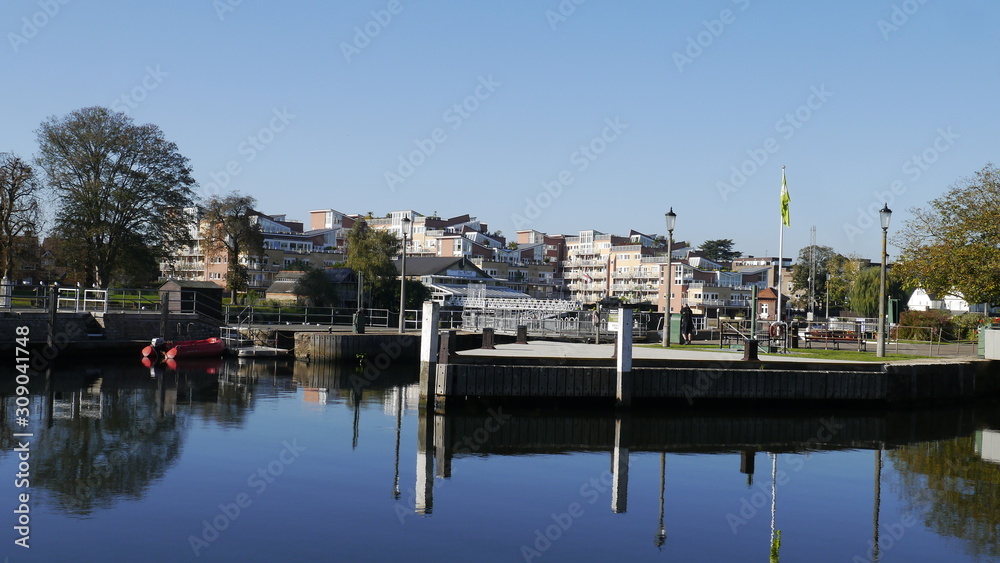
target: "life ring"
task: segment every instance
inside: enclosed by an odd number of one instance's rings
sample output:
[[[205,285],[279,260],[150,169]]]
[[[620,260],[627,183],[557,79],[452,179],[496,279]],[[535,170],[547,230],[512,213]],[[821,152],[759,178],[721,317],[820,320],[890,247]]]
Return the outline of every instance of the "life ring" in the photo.
[[[785,324],[776,322],[770,325],[769,329],[769,333],[772,338],[779,339],[785,337]]]

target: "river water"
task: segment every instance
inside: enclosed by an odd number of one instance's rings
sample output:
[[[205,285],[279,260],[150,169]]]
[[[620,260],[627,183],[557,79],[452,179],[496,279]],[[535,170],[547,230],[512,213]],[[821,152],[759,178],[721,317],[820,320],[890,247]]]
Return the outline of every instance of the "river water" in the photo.
[[[879,561],[1000,561],[1000,431],[995,406],[887,411],[706,408],[681,404],[619,415],[601,406],[515,408],[511,405],[449,405],[446,414],[423,413],[417,406],[416,368],[383,372],[372,382],[347,367],[267,362],[211,361],[151,369],[134,363],[79,363],[30,376],[27,411],[19,411],[13,370],[2,372],[0,395],[4,421],[0,462],[0,510],[7,515],[0,539],[6,561]]]

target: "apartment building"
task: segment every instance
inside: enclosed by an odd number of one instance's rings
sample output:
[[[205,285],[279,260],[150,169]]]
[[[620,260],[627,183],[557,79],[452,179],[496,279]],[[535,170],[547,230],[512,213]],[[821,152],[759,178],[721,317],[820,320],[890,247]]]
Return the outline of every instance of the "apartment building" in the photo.
[[[666,248],[662,239],[632,230],[628,237],[608,234],[593,230],[585,230],[574,236],[565,236],[566,260],[562,261],[563,275],[571,298],[585,302],[595,302],[609,296],[618,297],[628,302],[656,302],[662,278],[661,264],[666,262],[665,252]],[[679,242],[675,251],[675,257],[687,247],[686,243]]]
[[[754,286],[761,292],[768,287],[766,268],[750,269],[739,272],[722,270],[720,266],[704,259],[697,260],[697,266],[690,263],[695,259],[687,259],[673,262],[669,278],[671,295],[670,311],[677,314],[684,305],[688,305],[696,316],[707,318],[717,318],[721,316],[747,316],[751,314],[752,294]],[[665,310],[667,284],[663,282],[658,297],[660,311]],[[663,263],[663,273],[667,273],[667,265]]]
[[[471,262],[481,269],[488,275],[499,281],[499,284],[537,299],[553,299],[558,298],[561,287],[557,284],[555,276],[555,264],[541,260],[519,257],[515,259],[493,259],[478,257],[471,258]]]
[[[251,220],[259,225],[264,237],[264,254],[260,256],[239,256],[240,263],[247,268],[250,290],[265,291],[275,280],[275,275],[280,271],[303,265],[308,265],[317,268],[327,268],[343,261],[343,224],[339,227],[314,229],[306,231],[302,222],[287,220],[286,215],[267,215],[257,212]],[[184,213],[189,224],[189,236],[193,244],[182,247],[169,259],[160,263],[160,280],[210,281],[225,287],[229,267],[227,253],[222,250],[206,251],[202,243],[205,224],[203,211],[199,208],[185,208]],[[316,224],[311,218],[311,226]]]

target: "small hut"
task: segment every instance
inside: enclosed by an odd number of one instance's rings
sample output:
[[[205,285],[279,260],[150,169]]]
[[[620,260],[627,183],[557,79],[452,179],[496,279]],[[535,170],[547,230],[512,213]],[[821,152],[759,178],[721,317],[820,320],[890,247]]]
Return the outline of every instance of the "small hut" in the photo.
[[[164,294],[169,294],[169,311],[175,313],[197,313],[218,320],[223,318],[222,300],[224,289],[216,283],[207,281],[169,280],[160,286],[159,291],[162,301]]]

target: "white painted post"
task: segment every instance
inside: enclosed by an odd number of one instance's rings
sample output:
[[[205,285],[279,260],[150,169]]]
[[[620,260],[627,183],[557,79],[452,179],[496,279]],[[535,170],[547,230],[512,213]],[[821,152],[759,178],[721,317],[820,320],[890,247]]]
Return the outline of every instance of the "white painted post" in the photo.
[[[436,363],[439,345],[439,336],[438,327],[440,314],[438,302],[426,301],[423,303],[422,318],[421,347],[420,357],[421,363],[425,362]]]
[[[426,407],[429,398],[434,398],[434,383],[440,343],[440,338],[438,329],[440,312],[438,302],[425,301],[423,305],[420,349],[419,406]]]
[[[632,341],[633,319],[633,309],[623,307],[618,310],[618,318],[619,322],[616,346],[617,373],[616,380],[616,406],[630,406],[632,391]]]

